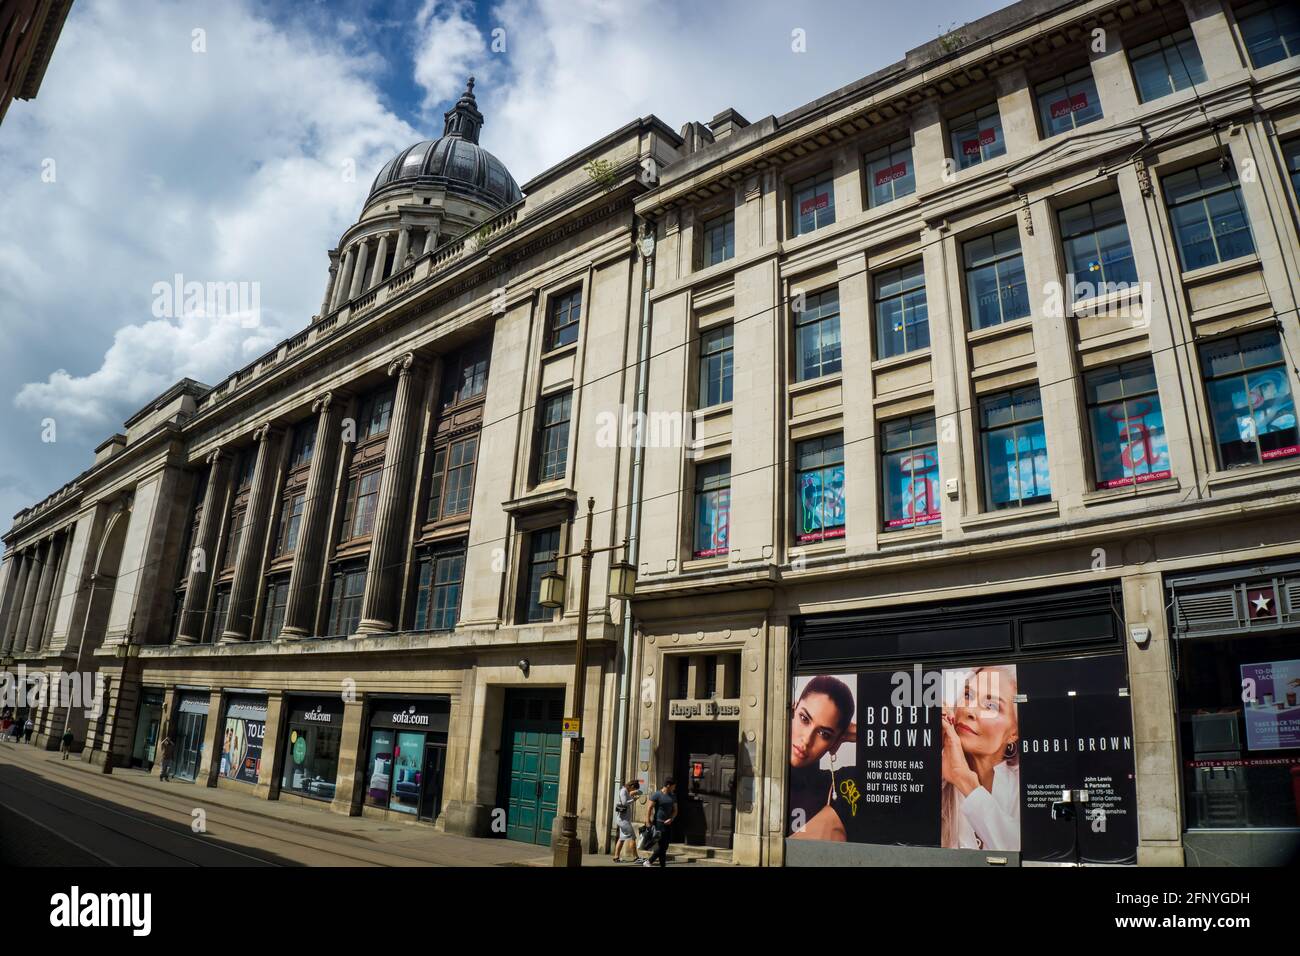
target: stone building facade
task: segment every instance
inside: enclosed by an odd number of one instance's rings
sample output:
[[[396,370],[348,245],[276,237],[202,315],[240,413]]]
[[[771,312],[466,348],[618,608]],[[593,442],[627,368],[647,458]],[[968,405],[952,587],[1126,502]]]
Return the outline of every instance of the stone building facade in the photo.
[[[629,124],[520,187],[477,142],[483,120],[469,88],[436,142],[413,145],[381,170],[360,218],[332,253],[322,312],[306,330],[214,388],[181,381],[101,446],[90,470],[17,518],[6,540],[0,625],[6,666],[103,675],[107,704],[98,715],[46,702],[35,709],[41,739],[53,747],[68,722],[91,760],[154,766],[158,735],[171,732],[183,778],[471,833],[547,842],[565,778],[559,718],[582,716],[581,835],[590,849],[606,841],[616,779],[680,780],[683,838],[752,865],[924,862],[954,864],[1275,862],[1294,853],[1300,826],[1300,655],[1286,649],[1300,630],[1300,437],[1296,428],[1300,278],[1300,27],[1290,4],[1225,0],[1026,0],[909,52],[905,59],[787,114],[750,123],[731,109],[675,133],[653,116]],[[585,713],[571,715],[577,574],[559,612],[536,603],[539,576],[574,545],[571,521],[592,496],[598,546],[626,545],[639,577],[627,607],[603,592],[608,554],[595,562]]]

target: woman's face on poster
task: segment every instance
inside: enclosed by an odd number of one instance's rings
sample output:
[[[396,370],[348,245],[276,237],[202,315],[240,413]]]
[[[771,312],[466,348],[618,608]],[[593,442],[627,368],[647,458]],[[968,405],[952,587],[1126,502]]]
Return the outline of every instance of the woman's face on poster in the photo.
[[[1007,746],[1018,738],[1018,718],[1015,700],[1016,689],[1014,677],[1002,669],[990,668],[973,671],[967,679],[953,711],[954,725],[965,753],[982,756],[1004,754]]]
[[[792,717],[790,761],[791,767],[800,768],[816,765],[824,755],[838,743],[840,737],[839,724],[841,717],[838,708],[827,694],[813,693],[806,695],[796,703]]]

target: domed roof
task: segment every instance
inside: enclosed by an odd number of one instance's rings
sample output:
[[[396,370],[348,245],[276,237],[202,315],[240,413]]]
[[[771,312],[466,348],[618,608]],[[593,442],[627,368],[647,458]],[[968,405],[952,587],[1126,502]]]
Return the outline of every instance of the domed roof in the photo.
[[[465,92],[453,108],[445,114],[444,135],[438,139],[419,142],[402,151],[381,169],[372,186],[367,204],[383,192],[393,188],[408,189],[416,185],[442,188],[498,209],[504,208],[523,198],[519,186],[501,161],[477,143],[484,116],[478,111],[473,91],[474,79],[470,76]]]

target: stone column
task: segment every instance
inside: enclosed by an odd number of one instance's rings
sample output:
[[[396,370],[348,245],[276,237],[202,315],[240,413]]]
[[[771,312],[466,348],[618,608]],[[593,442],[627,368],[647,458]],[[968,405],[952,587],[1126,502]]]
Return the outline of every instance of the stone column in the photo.
[[[208,598],[217,549],[231,455],[220,448],[208,455],[209,470],[198,531],[190,553],[181,557],[191,565],[182,608],[182,619],[177,644],[197,644],[202,638],[208,607]]]
[[[422,254],[427,254],[434,251],[437,243],[438,235],[438,229],[434,226],[430,226],[426,232],[426,236]]]
[[[199,766],[196,771],[195,784],[215,788],[220,768],[221,743],[224,732],[223,705],[223,693],[220,689],[210,690],[208,712],[204,732],[204,744]]]
[[[404,262],[409,250],[410,234],[410,228],[405,226],[401,228],[397,242],[395,252],[393,272],[395,273],[401,270],[404,266]]]
[[[1008,155],[1022,157],[1035,148],[1039,140],[1034,99],[1023,67],[1017,66],[996,75],[999,112]]]
[[[366,742],[364,733],[365,695],[358,692],[355,700],[345,701],[337,767],[335,796],[330,805],[330,811],[351,816],[360,815],[364,792],[363,780],[365,756],[363,750]]]
[[[385,267],[388,248],[388,234],[380,234],[375,259],[367,288],[377,286],[384,278],[383,271]]]
[[[318,416],[316,439],[305,492],[305,505],[290,576],[284,622],[278,640],[292,640],[309,636],[314,628],[315,609],[319,598],[319,581],[323,558],[326,552],[326,538],[335,489],[333,485],[341,440],[341,421],[350,396],[337,391],[324,393],[313,405],[313,410]]]
[[[12,635],[16,629],[17,619],[21,606],[21,595],[25,587],[25,577],[27,569],[22,553],[9,552],[5,556],[4,563],[6,580],[4,592],[3,603],[0,607],[0,651],[8,652],[12,644]]]
[[[356,245],[356,253],[348,296],[349,300],[359,295],[365,283],[366,273],[366,267],[368,259],[368,243],[363,240]]]
[[[282,732],[286,701],[282,691],[274,690],[267,693],[267,712],[258,780],[253,791],[257,797],[269,800],[278,799],[283,769],[284,751],[282,744]]]
[[[14,634],[11,649],[13,653],[25,653],[27,639],[34,610],[39,583],[47,556],[39,544],[28,550],[28,559],[31,568],[28,573],[21,603],[18,609],[17,627]]]
[[[324,316],[331,310],[340,268],[340,261],[337,252],[331,252],[330,257],[327,285],[320,308],[320,315]]]
[[[394,631],[396,622],[396,584],[401,575],[402,538],[410,505],[410,476],[413,470],[412,451],[415,424],[419,417],[417,407],[423,368],[414,353],[408,352],[389,366],[389,375],[399,377],[386,447],[363,602],[359,633]]]
[[[52,594],[62,553],[61,538],[53,535],[46,546],[45,561],[40,578],[25,650],[29,653],[36,653],[41,649]]]
[[[1213,82],[1222,82],[1234,73],[1245,68],[1224,9],[1224,4],[1218,0],[1183,0],[1192,33],[1203,62],[1207,77]]]
[[[348,248],[345,253],[334,285],[331,306],[331,311],[339,308],[347,298],[352,281],[355,256],[355,248]]]
[[[252,616],[257,580],[265,546],[266,523],[274,490],[276,465],[283,430],[268,423],[258,429],[254,436],[258,446],[251,491],[244,517],[244,527],[240,538],[230,596],[228,614],[220,640],[224,643],[248,641],[252,628]]]

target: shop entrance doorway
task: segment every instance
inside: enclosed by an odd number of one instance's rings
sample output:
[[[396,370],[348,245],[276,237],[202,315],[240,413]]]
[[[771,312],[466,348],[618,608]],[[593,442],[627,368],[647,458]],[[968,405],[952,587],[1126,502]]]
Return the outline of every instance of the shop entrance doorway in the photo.
[[[430,742],[425,742],[422,778],[422,787],[417,815],[418,820],[432,822],[436,819],[441,807],[441,788],[446,745]]]
[[[676,725],[675,750],[676,758],[675,775],[680,806],[675,839],[688,845],[731,849],[734,834],[736,767],[738,744],[738,728],[734,722],[681,722]]]
[[[506,691],[498,801],[507,807],[506,838],[549,847],[554,819],[557,812],[561,755],[564,690]]]

